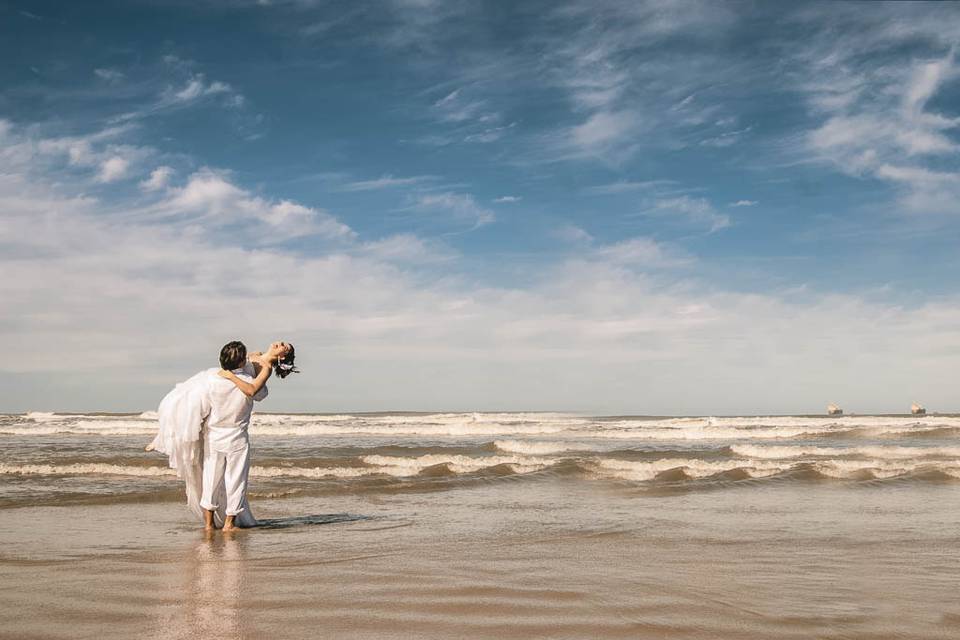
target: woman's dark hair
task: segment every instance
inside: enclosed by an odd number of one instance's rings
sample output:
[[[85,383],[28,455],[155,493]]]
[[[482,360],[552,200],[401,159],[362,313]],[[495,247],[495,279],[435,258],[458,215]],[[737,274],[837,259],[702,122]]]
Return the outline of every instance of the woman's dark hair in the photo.
[[[289,350],[287,354],[276,361],[274,365],[274,372],[279,378],[283,379],[291,373],[299,373],[299,371],[294,365],[295,353],[294,346],[288,343]]]
[[[222,347],[219,358],[221,368],[230,371],[240,368],[245,364],[247,356],[247,350],[244,344],[239,341],[231,341]]]

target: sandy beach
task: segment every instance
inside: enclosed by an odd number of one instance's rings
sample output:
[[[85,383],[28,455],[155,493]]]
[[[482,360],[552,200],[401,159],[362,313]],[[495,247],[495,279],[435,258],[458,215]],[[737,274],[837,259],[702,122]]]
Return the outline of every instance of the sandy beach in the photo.
[[[161,461],[134,452],[138,426],[128,418],[43,418],[31,424],[21,417],[0,436],[13,456],[0,479],[5,507],[0,510],[0,638],[187,638],[220,633],[235,637],[332,638],[953,638],[960,632],[957,483],[947,472],[956,462],[948,458],[895,474],[892,465],[909,468],[920,455],[941,459],[954,435],[953,418],[848,419],[795,426],[801,419],[730,423],[616,424],[578,417],[476,417],[468,416],[317,419],[266,416],[252,429],[260,470],[251,497],[262,527],[234,534],[205,536],[180,503],[175,476],[164,475]],[[761,458],[733,463],[733,470],[695,472],[692,459],[708,460],[719,470],[722,452],[740,446],[770,456],[797,456],[784,471],[759,470]],[[602,477],[583,473],[595,460],[619,460],[624,468],[632,458],[635,465],[656,463],[665,468],[647,480],[640,476]],[[827,451],[861,461],[849,475],[835,479],[812,470]],[[497,460],[505,454],[481,445],[495,437],[506,448],[541,451],[513,464]],[[386,454],[395,458],[432,456],[422,468],[384,473]],[[316,477],[283,476],[266,468],[304,468],[309,457]],[[345,448],[363,446],[368,461],[353,467]],[[396,435],[371,434],[377,421],[392,423]],[[298,420],[299,439],[275,434]],[[671,463],[679,447],[686,447],[687,466]],[[40,452],[55,450],[65,459],[39,461]],[[372,473],[333,474],[335,468],[366,469]],[[111,474],[95,471],[112,455]]]
[[[946,486],[917,488],[814,488],[801,498],[793,488],[743,489],[655,498],[631,495],[628,489],[581,489],[563,482],[493,482],[490,486],[437,494],[396,495],[359,499],[260,501],[261,513],[277,520],[263,529],[205,537],[174,504],[12,509],[3,512],[0,622],[4,638],[192,638],[200,634],[236,637],[536,638],[953,638],[960,632],[960,607],[954,598],[958,572],[955,489]]]

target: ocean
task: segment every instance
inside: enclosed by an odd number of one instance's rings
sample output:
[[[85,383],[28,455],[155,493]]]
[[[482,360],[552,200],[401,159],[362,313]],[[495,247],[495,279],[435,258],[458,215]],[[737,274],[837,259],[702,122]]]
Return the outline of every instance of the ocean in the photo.
[[[250,500],[263,528],[206,538],[183,505],[182,488],[162,455],[142,450],[157,431],[156,414],[25,414],[0,417],[0,637],[192,637],[199,631],[247,637],[409,637],[948,638],[960,637],[960,506],[960,416],[840,416],[660,417],[529,413],[255,414],[250,430],[253,453]]]

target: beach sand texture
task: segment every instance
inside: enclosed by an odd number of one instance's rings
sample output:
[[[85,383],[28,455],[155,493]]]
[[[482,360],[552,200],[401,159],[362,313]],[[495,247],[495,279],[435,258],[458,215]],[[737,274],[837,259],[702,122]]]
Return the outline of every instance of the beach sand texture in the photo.
[[[810,418],[806,417],[686,419],[595,418],[554,414],[484,414],[329,416],[258,416],[252,431],[255,461],[252,502],[265,526],[231,535],[204,536],[183,507],[175,476],[165,473],[162,458],[138,451],[156,426],[152,416],[37,416],[0,418],[0,445],[6,453],[0,469],[0,638],[191,638],[209,634],[247,638],[960,638],[960,500],[960,419],[947,416]]]

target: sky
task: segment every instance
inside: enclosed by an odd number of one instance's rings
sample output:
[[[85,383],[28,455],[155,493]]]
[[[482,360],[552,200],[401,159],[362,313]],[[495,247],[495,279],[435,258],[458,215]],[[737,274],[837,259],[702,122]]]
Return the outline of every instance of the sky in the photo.
[[[0,338],[9,356],[0,360],[0,411],[139,411],[153,409],[172,384],[216,363],[220,345],[239,338],[254,350],[280,338],[294,343],[301,374],[272,383],[264,411],[551,410],[650,415],[820,413],[830,401],[856,412],[904,412],[914,400],[934,411],[960,411],[960,204],[959,5],[953,4],[554,1],[363,0],[137,0],[82,3],[0,0]]]

